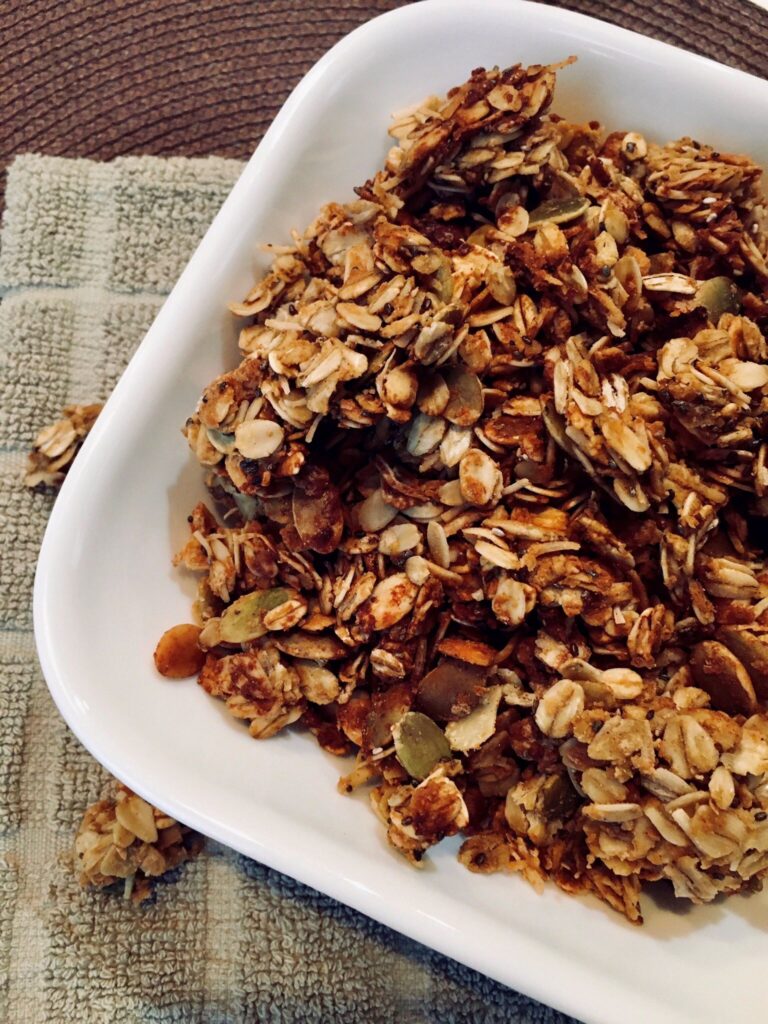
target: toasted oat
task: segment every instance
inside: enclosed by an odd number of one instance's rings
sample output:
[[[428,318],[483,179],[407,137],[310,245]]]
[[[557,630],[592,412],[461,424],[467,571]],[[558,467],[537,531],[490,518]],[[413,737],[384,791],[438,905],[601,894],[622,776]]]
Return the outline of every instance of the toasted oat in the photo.
[[[301,720],[327,751],[358,751],[343,791],[374,781],[373,802],[393,844],[415,863],[445,835],[468,832],[460,857],[473,871],[518,870],[536,884],[549,877],[568,892],[590,891],[636,922],[642,882],[666,878],[679,896],[698,901],[758,886],[768,870],[768,572],[764,520],[768,512],[768,313],[767,216],[756,164],[687,139],[661,146],[633,131],[604,135],[594,123],[575,124],[550,115],[556,66],[474,71],[468,83],[397,118],[387,162],[349,204],[328,204],[240,303],[242,364],[210,384],[184,430],[221,515],[196,507],[179,563],[203,575],[197,605],[200,649],[208,652],[199,682],[263,738]]]
[[[89,806],[78,829],[75,841],[75,857],[80,885],[90,888],[104,888],[124,879],[124,895],[138,903],[152,896],[152,879],[158,878],[201,852],[205,841],[201,836],[149,804],[121,783],[117,783],[112,795]]]

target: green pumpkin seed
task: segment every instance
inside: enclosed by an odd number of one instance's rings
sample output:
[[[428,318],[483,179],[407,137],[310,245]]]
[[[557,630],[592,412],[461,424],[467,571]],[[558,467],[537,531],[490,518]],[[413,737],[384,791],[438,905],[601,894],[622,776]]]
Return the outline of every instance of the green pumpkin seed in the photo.
[[[238,492],[234,496],[234,500],[242,517],[245,522],[250,522],[256,519],[259,505],[258,499]]]
[[[557,224],[566,223],[579,217],[585,213],[590,204],[589,198],[581,196],[547,200],[531,211],[529,215],[528,228],[530,229],[547,222]]]
[[[547,821],[566,818],[575,812],[580,802],[578,794],[566,777],[558,775],[551,775],[546,779],[539,792],[536,803],[536,811],[542,815]]]
[[[207,436],[212,446],[218,451],[226,455],[231,454],[235,448],[235,435],[227,433],[211,427],[206,427]]]
[[[407,712],[392,729],[397,759],[413,779],[421,780],[426,778],[440,761],[451,757],[451,750],[444,733],[434,721],[420,712]]]
[[[267,630],[263,623],[264,614],[295,596],[295,592],[287,588],[273,588],[266,590],[255,591],[240,598],[227,608],[221,618],[220,636],[223,641],[231,643],[242,643],[256,639],[266,634]]]
[[[706,308],[710,320],[713,324],[717,324],[722,314],[727,313],[738,314],[741,308],[740,292],[736,285],[728,277],[720,276],[703,281],[699,286],[696,292],[696,299],[698,303]]]
[[[432,275],[432,287],[442,302],[448,303],[452,301],[454,293],[454,284],[451,263],[447,258],[443,258],[442,263]]]

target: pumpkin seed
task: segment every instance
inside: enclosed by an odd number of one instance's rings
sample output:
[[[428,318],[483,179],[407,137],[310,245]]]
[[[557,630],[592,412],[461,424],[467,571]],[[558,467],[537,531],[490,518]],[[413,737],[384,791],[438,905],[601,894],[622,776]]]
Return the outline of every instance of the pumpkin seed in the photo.
[[[442,415],[452,424],[463,427],[468,427],[475,423],[482,414],[484,406],[483,392],[480,380],[475,374],[467,372],[459,368],[452,368],[445,377],[450,393],[450,397]]]
[[[469,712],[479,704],[482,696],[487,669],[483,667],[461,662],[451,658],[446,658],[422,678],[417,687],[416,694],[416,704],[438,721],[449,721]]]
[[[323,661],[343,658],[347,655],[347,650],[339,639],[333,634],[314,634],[299,630],[295,632],[282,635],[275,638],[275,645],[281,651],[293,657]]]
[[[529,229],[544,223],[562,224],[576,219],[584,214],[590,205],[589,198],[582,196],[575,196],[566,198],[546,200],[529,213],[528,228]]]
[[[259,505],[258,500],[254,497],[237,492],[234,496],[234,500],[244,522],[249,522],[255,520],[257,515]]]
[[[730,626],[721,626],[716,633],[717,639],[729,649],[743,665],[750,677],[756,693],[761,699],[768,699],[768,644],[753,633]]]
[[[536,803],[536,811],[548,820],[565,819],[574,813],[580,802],[579,795],[564,775],[553,775],[548,777],[539,792]]]
[[[274,588],[266,590],[258,590],[240,597],[227,608],[220,620],[220,639],[229,643],[242,643],[259,638],[267,633],[267,629],[263,622],[264,614],[270,610],[297,596],[295,592],[287,588]]]
[[[741,661],[724,645],[715,641],[704,641],[693,649],[690,662],[690,669],[697,686],[709,693],[713,708],[733,715],[742,714],[748,715],[754,713],[757,707],[755,692],[750,677]]]
[[[696,292],[696,300],[698,304],[706,309],[710,320],[713,324],[717,324],[721,316],[725,313],[738,314],[741,308],[741,293],[733,281],[724,276],[717,276],[701,282]]]
[[[235,450],[235,444],[236,440],[235,435],[224,432],[212,427],[205,427],[208,439],[215,449],[223,454],[227,455]]]
[[[392,729],[397,758],[411,777],[420,781],[426,778],[440,761],[451,757],[451,750],[444,733],[434,721],[420,712],[407,712]]]

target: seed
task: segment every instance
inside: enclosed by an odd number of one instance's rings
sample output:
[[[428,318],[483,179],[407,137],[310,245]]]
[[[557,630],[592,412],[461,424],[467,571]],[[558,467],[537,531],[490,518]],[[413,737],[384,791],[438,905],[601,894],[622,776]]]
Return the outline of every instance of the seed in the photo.
[[[714,708],[732,714],[752,714],[756,709],[757,705],[755,693],[750,677],[745,668],[735,655],[721,643],[714,641],[704,641],[693,648],[690,663],[691,671],[697,686],[709,693]]]
[[[709,320],[716,326],[721,316],[726,313],[738,314],[741,308],[741,292],[729,277],[719,276],[701,282],[696,291],[696,302],[707,310]]]
[[[232,434],[226,433],[212,427],[206,427],[206,433],[209,441],[216,450],[224,454],[229,454],[235,450],[236,444],[236,436]]]
[[[589,198],[582,196],[577,196],[560,199],[547,200],[530,212],[528,225],[529,229],[544,223],[561,224],[574,220],[583,215],[590,205]]]
[[[265,635],[268,631],[264,623],[264,615],[271,610],[298,596],[295,591],[285,588],[273,588],[265,590],[256,590],[239,598],[228,607],[221,617],[220,624],[220,637],[224,642],[241,644]]]
[[[411,777],[421,781],[429,776],[439,762],[451,757],[451,750],[445,735],[432,719],[419,712],[407,712],[393,728],[392,732],[397,758]]]

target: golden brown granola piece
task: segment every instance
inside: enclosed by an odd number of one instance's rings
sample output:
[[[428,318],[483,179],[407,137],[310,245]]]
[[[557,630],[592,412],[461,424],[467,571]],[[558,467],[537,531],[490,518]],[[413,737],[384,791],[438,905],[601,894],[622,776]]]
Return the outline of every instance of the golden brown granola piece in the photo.
[[[151,879],[156,879],[200,853],[204,844],[203,837],[149,804],[121,783],[114,786],[114,794],[89,806],[78,829],[75,841],[76,866],[80,883],[83,887],[102,888],[125,879],[125,894],[138,903],[148,899],[152,893]]]
[[[25,483],[29,488],[44,487],[59,488],[72,463],[102,408],[101,404],[65,406],[62,412],[62,418],[53,424],[43,428],[36,437],[29,455],[25,477]]]

